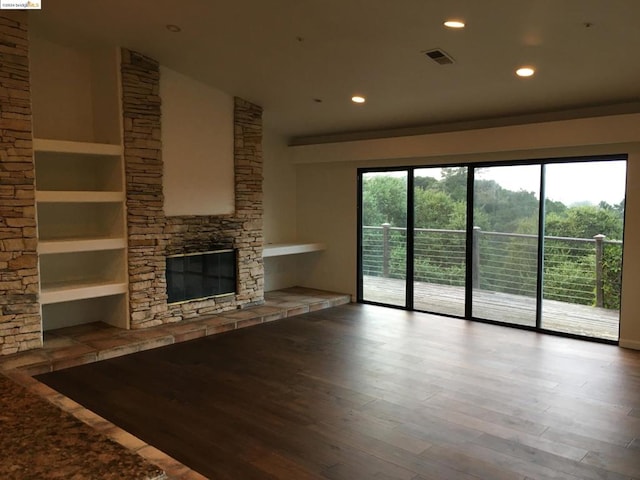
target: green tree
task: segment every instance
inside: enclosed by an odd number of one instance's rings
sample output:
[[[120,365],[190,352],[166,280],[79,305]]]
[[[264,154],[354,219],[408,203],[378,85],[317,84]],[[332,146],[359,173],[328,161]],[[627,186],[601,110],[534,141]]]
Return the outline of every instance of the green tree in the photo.
[[[562,214],[554,213],[550,213],[546,216],[545,233],[550,236],[559,236],[581,238],[591,238],[598,234],[602,234],[606,235],[608,239],[622,239],[623,222],[620,213],[612,207],[608,208],[603,208],[599,206],[585,205],[570,207]]]
[[[604,308],[613,309],[620,309],[621,280],[622,268],[622,245],[618,244],[605,244],[603,251],[603,292]]]
[[[466,203],[467,197],[467,167],[459,167],[455,168],[451,167],[452,168],[442,168],[441,173],[440,187],[442,191],[447,193],[454,202],[461,202]]]
[[[455,202],[454,205],[454,210],[452,214],[450,219],[450,223],[448,228],[456,230],[466,230],[467,226],[467,209],[466,202]]]
[[[415,224],[417,228],[428,228],[445,229],[450,228],[456,211],[456,205],[449,195],[441,191],[430,189],[431,190],[416,189],[414,197],[415,205]]]
[[[416,176],[414,179],[414,188],[426,190],[432,188],[439,189],[439,180],[433,177],[425,176]]]
[[[363,216],[363,225],[376,226],[389,222],[392,226],[406,226],[407,192],[407,183],[405,178],[381,175],[377,176],[365,177],[363,183],[363,196],[362,200]]]
[[[486,229],[499,232],[517,232],[521,224],[522,220],[538,214],[538,200],[533,192],[507,190],[493,180],[477,180],[475,184],[474,204],[476,211],[484,212],[489,223]],[[535,233],[537,228],[533,231],[527,231],[521,233]],[[480,226],[477,221],[474,216],[474,224]]]
[[[545,201],[545,212],[547,215],[551,213],[561,214],[565,213],[568,208],[565,204],[559,201],[555,201],[547,198]]]

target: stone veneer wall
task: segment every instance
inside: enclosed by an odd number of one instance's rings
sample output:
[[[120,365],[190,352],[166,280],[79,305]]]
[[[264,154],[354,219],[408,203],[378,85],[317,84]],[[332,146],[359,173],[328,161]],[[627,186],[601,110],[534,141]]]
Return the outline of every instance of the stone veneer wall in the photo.
[[[0,15],[0,355],[9,354],[42,346],[40,309],[38,301],[39,279],[37,264],[37,243],[35,201],[35,172],[32,145],[32,119],[30,99],[29,60],[27,17],[25,13],[3,11]]]
[[[235,99],[234,113],[235,211],[233,215],[211,216],[188,216],[166,217],[163,210],[162,176],[163,172],[161,137],[161,100],[159,96],[159,66],[156,61],[140,54],[122,49],[122,76],[124,131],[124,147],[128,213],[130,306],[132,328],[142,328],[251,305],[263,302],[264,273],[262,257],[262,108],[238,98]],[[238,252],[238,291],[236,295],[172,305],[167,305],[165,265],[166,256],[171,254],[207,250],[216,245],[236,248]]]

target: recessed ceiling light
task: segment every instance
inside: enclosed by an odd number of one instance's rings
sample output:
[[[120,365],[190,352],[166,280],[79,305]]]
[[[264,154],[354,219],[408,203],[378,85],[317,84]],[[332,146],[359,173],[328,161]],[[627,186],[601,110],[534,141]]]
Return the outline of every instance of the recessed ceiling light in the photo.
[[[516,75],[520,76],[521,77],[530,77],[534,75],[535,71],[536,70],[532,67],[521,67],[516,70]]]
[[[365,103],[366,99],[362,96],[356,95],[357,96],[353,96],[351,99],[353,103],[361,104]]]
[[[181,31],[181,29],[178,25],[172,24],[167,24],[166,27],[167,30],[173,33],[177,33]]]
[[[461,29],[465,27],[465,23],[463,21],[459,20],[448,20],[444,22],[444,26],[454,29]]]

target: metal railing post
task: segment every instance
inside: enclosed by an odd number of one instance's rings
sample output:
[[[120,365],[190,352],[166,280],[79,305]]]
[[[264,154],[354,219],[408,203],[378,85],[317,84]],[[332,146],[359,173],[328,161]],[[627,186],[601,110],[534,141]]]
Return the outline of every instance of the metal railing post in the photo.
[[[481,228],[477,226],[473,226],[472,257],[472,285],[474,289],[479,288],[479,272],[480,264],[479,237],[481,233]]]
[[[391,224],[387,223],[382,223],[383,233],[383,277],[389,277],[390,244],[389,246],[390,228]]]
[[[604,240],[606,236],[602,234],[598,234],[593,237],[595,241],[596,265],[596,307],[603,307],[604,303],[603,268],[603,254]]]

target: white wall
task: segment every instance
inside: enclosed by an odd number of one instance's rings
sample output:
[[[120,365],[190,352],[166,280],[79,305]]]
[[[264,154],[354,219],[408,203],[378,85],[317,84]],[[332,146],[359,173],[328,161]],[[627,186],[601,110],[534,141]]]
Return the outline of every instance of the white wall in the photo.
[[[164,170],[163,183],[165,212],[167,216],[188,215],[217,215],[233,213],[235,208],[234,191],[233,126],[233,98],[222,92],[167,68],[160,66],[160,95],[162,99],[162,137]]]
[[[32,34],[30,41],[30,66],[34,136],[38,138],[84,141],[89,142],[94,141],[91,81],[91,58],[87,52],[58,44]]]
[[[623,286],[621,296],[621,316],[620,345],[640,350],[640,297],[638,293],[638,285],[640,285],[640,148],[636,148],[629,156],[627,164],[627,181],[624,240],[623,261]]]
[[[307,256],[300,258],[299,268],[302,273],[299,285],[350,294],[355,298],[356,288],[357,197],[356,164],[324,163],[298,166],[298,218],[299,240],[303,242],[320,242],[326,244],[326,249],[321,256]]]
[[[629,153],[627,191],[627,204],[623,274],[620,345],[640,349],[640,297],[636,292],[640,279],[640,183],[640,114],[614,116],[438,134],[293,147],[293,162],[297,165],[297,216],[299,241],[326,242],[327,248],[321,259],[302,259],[299,266],[305,273],[299,277],[302,286],[338,291],[356,295],[357,186],[357,167],[369,166],[418,165],[495,160],[508,160],[607,154]]]
[[[296,191],[296,175],[295,168],[291,163],[291,152],[287,146],[285,139],[266,129],[263,133],[263,151],[264,233],[264,244],[295,242],[297,238]],[[265,258],[265,292],[298,285],[298,255],[293,256],[273,257]]]
[[[276,243],[289,242],[295,240],[297,235],[296,218],[296,176],[295,167],[291,162],[291,152],[284,138],[266,129],[263,133],[263,155],[264,229],[265,243]]]

